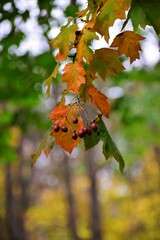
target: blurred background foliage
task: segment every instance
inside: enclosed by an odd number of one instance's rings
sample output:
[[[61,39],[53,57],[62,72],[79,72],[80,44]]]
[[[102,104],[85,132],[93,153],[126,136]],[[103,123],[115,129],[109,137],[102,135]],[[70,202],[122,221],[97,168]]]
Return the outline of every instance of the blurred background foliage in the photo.
[[[60,73],[57,80],[53,83],[51,99],[45,98],[43,82],[51,73],[56,63],[49,47],[48,41],[57,34],[57,30],[65,21],[66,17],[75,15],[82,3],[76,0],[66,1],[19,0],[5,1],[1,0],[0,7],[0,73],[1,77],[0,86],[0,214],[0,240],[70,240],[74,239],[113,240],[121,239],[126,240],[158,240],[160,235],[159,223],[160,219],[160,177],[159,173],[160,167],[160,113],[159,109],[160,99],[160,87],[159,83],[160,75],[160,62],[158,61],[151,66],[147,66],[145,62],[141,62],[139,70],[133,66],[132,70],[121,73],[117,78],[111,78],[98,85],[109,97],[111,105],[111,112],[110,119],[106,123],[126,162],[126,166],[123,176],[119,173],[117,163],[112,159],[106,163],[99,150],[100,145],[84,153],[83,143],[70,157],[56,145],[48,159],[42,154],[37,163],[32,169],[30,156],[36,149],[46,131],[51,126],[47,116],[58,100],[63,86],[60,83],[61,77]],[[152,29],[148,29],[154,39],[158,47],[158,42]]]

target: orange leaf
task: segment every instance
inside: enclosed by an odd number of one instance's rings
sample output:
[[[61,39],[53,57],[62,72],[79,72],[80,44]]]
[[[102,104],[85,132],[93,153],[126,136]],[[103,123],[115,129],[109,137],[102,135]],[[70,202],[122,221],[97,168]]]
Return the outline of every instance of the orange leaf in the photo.
[[[140,58],[139,51],[141,51],[141,47],[139,41],[144,40],[145,38],[131,31],[126,31],[117,35],[113,41],[111,45],[111,47],[118,47],[118,51],[119,55],[125,54],[128,57],[130,57],[130,63],[131,63],[135,60]]]
[[[49,116],[50,119],[53,120],[59,120],[61,118],[65,117],[67,114],[68,110],[68,106],[63,105],[59,105],[55,107]]]
[[[61,127],[60,128],[64,125],[67,127],[68,131],[66,132],[61,131],[61,129],[58,132],[55,132],[54,129],[52,129],[51,134],[51,136],[55,136],[55,140],[56,144],[59,144],[60,146],[71,154],[72,150],[75,148],[78,143],[80,143],[80,138],[75,139],[77,140],[72,139],[72,134],[75,132],[79,133],[78,132],[79,130],[83,128],[83,122],[82,118],[78,115],[77,114],[77,105],[75,106],[65,106],[67,110],[67,117],[66,119],[66,115],[62,118],[59,119],[54,122],[53,126],[54,128],[54,124],[57,124]],[[72,120],[74,118],[77,117],[78,121],[78,123],[73,125]],[[58,113],[54,116],[57,120]],[[58,109],[55,110],[58,111]]]
[[[99,91],[93,86],[90,86],[88,89],[88,94],[90,95],[92,104],[96,106],[101,112],[104,116],[108,118],[109,117],[110,107],[110,106],[107,100],[107,97]]]
[[[86,73],[84,69],[78,62],[73,62],[75,63],[70,63],[66,64],[63,70],[61,70],[65,72],[64,73],[62,77],[62,81],[67,83],[67,90],[71,90],[75,93],[78,94],[79,88],[82,83],[85,83],[85,78],[84,76]]]
[[[105,48],[100,49],[96,50],[92,61],[91,62],[90,66],[91,70],[93,73],[98,72],[98,73],[104,81],[105,80],[107,76],[117,75],[118,72],[123,70],[125,69],[123,65],[121,63],[119,59],[118,51],[116,50]]]
[[[60,52],[58,52],[55,57],[56,60],[59,61],[65,61],[66,56],[65,58],[65,56],[60,54]]]

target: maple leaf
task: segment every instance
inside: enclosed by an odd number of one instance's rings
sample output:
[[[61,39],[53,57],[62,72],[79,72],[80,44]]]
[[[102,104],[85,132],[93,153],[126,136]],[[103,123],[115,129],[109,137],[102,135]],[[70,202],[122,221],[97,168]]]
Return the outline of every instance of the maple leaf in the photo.
[[[95,39],[97,40],[100,38],[96,35],[97,34],[85,28],[84,29],[82,32],[82,35],[77,46],[77,61],[81,63],[83,60],[83,56],[86,59],[87,63],[90,63],[91,59],[92,61],[93,55],[93,51],[88,47],[90,46],[88,46],[91,41]]]
[[[68,44],[74,44],[75,38],[76,40],[76,35],[75,33],[78,27],[77,24],[74,24],[70,25],[70,23],[72,19],[69,19],[67,24],[61,28],[61,30],[57,37],[55,38],[51,41],[50,42],[51,47],[55,49],[55,48],[59,48],[59,54],[61,57],[61,59],[66,59],[67,56],[70,50],[70,45]]]
[[[160,32],[160,6],[159,1],[155,0],[156,1],[144,0],[132,0],[132,2],[130,10],[129,10],[127,18],[123,25],[123,30],[127,23],[128,23],[129,19],[131,19],[134,29],[135,32],[137,30],[139,25],[143,28],[147,27],[145,26],[147,25],[151,25],[154,29],[158,36]]]
[[[125,69],[123,65],[121,63],[119,59],[118,51],[116,50],[105,48],[100,49],[96,50],[92,60],[90,64],[90,69],[91,69],[93,73],[98,72],[98,73],[104,81],[105,80],[107,76],[117,75],[118,72],[123,70]]]
[[[58,120],[62,118],[66,117],[68,110],[68,106],[64,105],[57,105],[53,110],[49,116],[50,119],[53,120]]]
[[[128,57],[130,57],[130,63],[131,63],[135,60],[140,58],[139,51],[141,51],[141,47],[139,43],[139,41],[144,40],[145,38],[131,31],[126,31],[117,35],[113,41],[111,45],[111,47],[118,47],[118,51],[119,55],[125,54]]]
[[[31,155],[32,160],[31,162],[31,166],[33,166],[36,162],[37,160],[40,156],[43,151],[46,156],[47,157],[48,157],[54,145],[54,141],[55,142],[53,137],[50,136],[50,132],[48,131],[45,135],[40,144],[37,150],[34,154]]]
[[[98,91],[93,85],[88,88],[88,93],[91,98],[91,100],[92,104],[96,106],[101,112],[102,114],[108,118],[109,117],[110,107],[110,106],[107,100],[107,97],[99,91]]]
[[[75,94],[78,94],[79,88],[82,83],[85,83],[85,78],[84,76],[86,73],[84,69],[80,63],[76,62],[72,63],[70,63],[66,64],[63,70],[62,70],[64,73],[62,77],[62,81],[67,83],[67,88],[68,90],[72,90]]]
[[[59,61],[65,61],[66,57],[65,56],[60,54],[60,52],[58,52],[55,57],[56,60]]]
[[[78,132],[79,130],[83,128],[83,121],[80,115],[77,115],[77,110],[78,112],[77,105],[74,106],[65,106],[64,113],[62,110],[63,115],[67,109],[67,118],[66,115],[65,115],[58,120],[55,121],[53,125],[54,127],[54,124],[59,124],[59,125],[61,128],[63,124],[64,125],[67,127],[68,131],[66,132],[64,132],[60,130],[57,132],[54,131],[54,129],[52,129],[51,134],[51,136],[55,136],[55,140],[56,144],[59,144],[60,146],[71,154],[72,151],[81,140],[78,137],[76,140],[72,139],[72,135],[74,132]],[[72,121],[73,117],[74,119],[75,117],[78,119],[78,123],[73,126]],[[58,111],[58,107],[55,112],[53,117],[54,117],[56,120],[59,114]]]
[[[121,19],[125,19],[126,18],[125,11],[128,10],[129,7],[131,3],[131,0],[107,0],[104,4],[98,16],[97,17],[94,29],[103,36],[104,36],[106,41],[108,42],[109,38],[109,27],[111,27],[114,23],[114,22],[117,18]]]
[[[44,86],[48,87],[47,88],[46,90],[46,94],[49,98],[50,94],[50,90],[52,82],[53,77],[55,79],[57,76],[60,63],[57,63],[57,64],[49,78],[46,80],[45,81]]]

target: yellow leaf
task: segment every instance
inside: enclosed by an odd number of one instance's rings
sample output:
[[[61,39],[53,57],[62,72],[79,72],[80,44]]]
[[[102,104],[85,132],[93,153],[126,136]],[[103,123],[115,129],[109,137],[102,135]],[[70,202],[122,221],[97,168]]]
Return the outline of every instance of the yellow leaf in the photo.
[[[77,61],[81,63],[83,60],[84,57],[89,64],[92,59],[93,57],[93,52],[89,47],[90,42],[95,39],[97,40],[100,38],[96,35],[97,34],[89,30],[84,28],[83,32],[82,30],[82,35],[77,46]]]
[[[130,63],[131,63],[135,60],[140,58],[139,51],[141,51],[141,47],[139,41],[144,40],[145,38],[137,34],[132,31],[126,31],[117,35],[113,41],[111,45],[111,47],[118,47],[118,51],[119,55],[125,54],[128,57],[130,57]]]
[[[75,33],[78,27],[77,24],[74,24],[70,25],[70,23],[72,19],[69,19],[67,24],[61,28],[61,30],[57,37],[50,41],[50,44],[53,49],[59,48],[59,52],[60,52],[61,59],[66,59],[68,54],[70,50],[70,44],[74,44],[75,38],[76,40],[76,35]]]

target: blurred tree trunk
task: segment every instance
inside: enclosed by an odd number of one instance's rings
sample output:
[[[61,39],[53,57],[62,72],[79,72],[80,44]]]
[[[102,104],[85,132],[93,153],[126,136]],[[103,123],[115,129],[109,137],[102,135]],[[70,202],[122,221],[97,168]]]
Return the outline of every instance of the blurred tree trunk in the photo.
[[[29,164],[27,167],[28,161],[25,161],[25,158],[23,154],[23,140],[22,140],[17,150],[19,161],[13,164],[6,164],[5,170],[5,174],[6,196],[6,220],[8,231],[9,236],[9,240],[26,240],[27,238],[27,233],[25,229],[25,211],[27,210],[29,203],[29,193],[28,188],[29,190],[30,175]]]
[[[23,212],[20,200],[16,198],[14,192],[19,191],[18,187],[16,190],[15,187],[13,175],[14,170],[15,170],[11,164],[6,164],[5,171],[6,179],[5,177],[6,183],[6,219],[9,237],[9,240],[26,240],[26,234],[24,225],[24,221]]]
[[[100,215],[100,208],[98,200],[98,195],[96,177],[96,164],[94,158],[95,154],[95,150],[93,149],[92,149],[86,152],[86,160],[88,171],[88,175],[91,183],[90,190],[90,202],[91,210],[90,208],[91,214],[91,222],[90,222],[92,234],[93,234],[92,240],[102,240],[101,226]]]
[[[72,235],[74,239],[75,240],[79,240],[78,234],[77,233],[76,218],[76,214],[74,202],[74,198],[72,192],[71,181],[71,175],[69,161],[68,157],[65,154],[64,161],[64,172],[66,187],[67,193],[68,207],[69,205],[68,214],[68,222],[69,228],[71,231]]]

